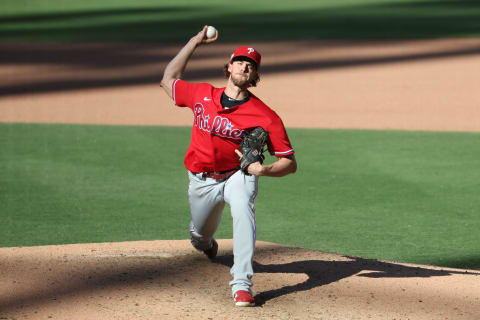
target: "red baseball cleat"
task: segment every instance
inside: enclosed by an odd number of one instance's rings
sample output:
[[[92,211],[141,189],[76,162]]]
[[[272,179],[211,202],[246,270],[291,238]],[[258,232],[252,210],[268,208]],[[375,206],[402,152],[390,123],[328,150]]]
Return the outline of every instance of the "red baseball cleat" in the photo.
[[[255,306],[255,301],[253,297],[251,296],[249,292],[243,290],[239,290],[235,293],[234,302],[235,300],[235,305],[241,307],[251,307]]]

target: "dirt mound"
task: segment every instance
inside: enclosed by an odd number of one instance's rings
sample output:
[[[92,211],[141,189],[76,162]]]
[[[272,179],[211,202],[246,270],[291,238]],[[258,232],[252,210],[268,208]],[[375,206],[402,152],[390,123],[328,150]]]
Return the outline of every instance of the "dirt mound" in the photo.
[[[343,256],[264,242],[258,242],[255,258],[254,290],[257,308],[239,308],[234,306],[228,282],[230,278],[229,270],[233,262],[231,240],[219,240],[219,255],[213,264],[203,254],[194,250],[187,240],[170,241],[132,242],[31,247],[0,248],[0,319],[218,319],[370,319],[475,319],[480,312],[480,272],[405,264]]]

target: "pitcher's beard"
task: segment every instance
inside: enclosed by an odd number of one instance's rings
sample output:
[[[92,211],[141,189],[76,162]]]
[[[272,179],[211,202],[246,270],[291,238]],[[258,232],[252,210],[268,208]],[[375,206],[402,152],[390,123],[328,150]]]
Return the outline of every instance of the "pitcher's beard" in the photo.
[[[234,85],[243,89],[245,89],[249,87],[250,86],[250,82],[249,82],[248,78],[242,77],[237,78],[232,76],[231,78],[232,82]]]

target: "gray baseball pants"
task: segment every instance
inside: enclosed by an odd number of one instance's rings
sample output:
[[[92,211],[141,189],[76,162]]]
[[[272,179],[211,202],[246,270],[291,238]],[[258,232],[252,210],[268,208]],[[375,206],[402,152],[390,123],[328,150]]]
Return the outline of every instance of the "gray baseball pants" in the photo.
[[[225,203],[229,204],[233,221],[233,244],[234,264],[230,271],[233,279],[229,284],[232,288],[232,294],[239,290],[245,290],[252,294],[251,287],[253,283],[251,279],[253,275],[253,260],[256,237],[256,226],[254,201],[258,191],[258,177],[254,175],[248,176],[239,170],[226,180],[217,180],[210,178],[204,178],[201,173],[197,174],[189,172],[189,198],[191,214],[190,232],[192,245],[199,250],[207,250],[211,245],[211,240],[220,223],[223,210]]]

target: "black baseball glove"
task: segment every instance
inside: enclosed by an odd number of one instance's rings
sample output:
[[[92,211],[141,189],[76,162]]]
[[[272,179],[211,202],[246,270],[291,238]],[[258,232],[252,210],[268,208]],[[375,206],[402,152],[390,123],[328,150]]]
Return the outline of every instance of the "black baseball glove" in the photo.
[[[240,159],[240,168],[244,173],[248,174],[248,166],[252,163],[259,161],[262,164],[265,158],[263,154],[265,150],[264,149],[268,136],[268,132],[261,127],[256,127],[249,133],[245,136],[240,144],[240,151],[243,155]]]

